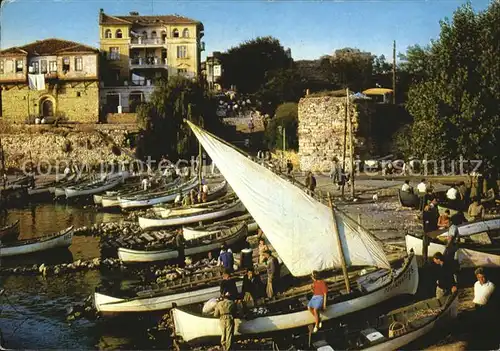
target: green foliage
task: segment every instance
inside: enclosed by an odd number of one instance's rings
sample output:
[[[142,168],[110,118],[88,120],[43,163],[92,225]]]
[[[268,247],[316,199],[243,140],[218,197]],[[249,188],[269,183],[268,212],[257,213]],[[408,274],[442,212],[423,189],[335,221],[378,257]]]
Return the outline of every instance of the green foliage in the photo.
[[[273,115],[278,105],[287,101],[298,102],[301,97],[304,96],[304,87],[303,79],[295,68],[291,68],[287,69],[282,69],[271,72],[266,75],[266,81],[256,94],[259,100],[267,102],[261,109],[262,113]]]
[[[487,11],[475,13],[469,3],[461,7],[454,13],[452,21],[446,20],[441,22],[441,36],[427,48],[416,48],[407,58],[407,68],[419,73],[419,81],[410,88],[406,109],[413,115],[415,121],[412,127],[410,140],[414,153],[421,157],[427,154],[431,157],[456,159],[461,155],[469,159],[482,159],[499,168],[498,148],[500,137],[500,61],[500,2],[492,2]]]
[[[283,128],[286,130],[285,139],[285,145],[286,149],[291,149],[298,150],[298,137],[297,133],[298,125],[298,103],[289,102],[281,105],[276,109],[275,117],[271,120],[266,129],[265,133],[265,137],[268,147],[272,149],[275,148],[283,149],[283,135],[280,129]]]
[[[172,159],[197,153],[197,143],[188,126],[183,120],[187,119],[210,130],[214,130],[220,125],[220,121],[216,115],[216,101],[208,95],[198,82],[181,77],[175,76],[167,80],[161,80],[157,85],[149,103],[143,104],[138,107],[138,122],[141,132],[137,149],[138,157],[143,158],[150,155],[153,159],[159,159],[163,154]]]
[[[224,74],[222,78],[222,82],[224,86],[228,86],[235,85],[240,93],[251,94],[257,92],[267,81],[266,75],[270,72],[290,68],[292,61],[278,39],[271,37],[260,37],[245,42],[236,47],[233,47],[221,56],[221,62],[224,69]]]

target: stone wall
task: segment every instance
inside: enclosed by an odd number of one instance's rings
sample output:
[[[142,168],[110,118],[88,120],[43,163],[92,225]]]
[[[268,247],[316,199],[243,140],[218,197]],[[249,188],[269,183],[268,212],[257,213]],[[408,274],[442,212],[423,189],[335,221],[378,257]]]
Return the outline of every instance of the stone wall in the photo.
[[[60,115],[66,117],[70,122],[89,123],[96,123],[99,119],[99,88],[97,82],[83,82],[73,83],[67,82],[56,85],[47,83],[45,90],[41,91],[29,90],[28,86],[24,84],[20,84],[6,88],[1,91],[2,97],[2,119],[8,122],[15,123],[26,123],[27,118],[31,115],[38,116],[42,114],[41,107],[45,100],[50,100],[53,105],[53,111],[54,115]]]
[[[344,148],[344,137],[347,123],[346,114],[346,98],[329,96],[306,96],[299,101],[298,116],[299,121],[298,128],[300,168],[304,171],[330,171],[334,156],[341,161]],[[372,148],[371,131],[371,120],[374,106],[372,102],[365,100],[351,100],[349,104],[349,114],[353,127],[353,132],[354,155],[363,158],[370,154]],[[349,153],[349,139],[347,136],[346,169],[349,169],[350,162]]]
[[[85,128],[69,130],[68,128],[52,128],[41,125],[38,131],[34,131],[35,128],[25,128],[21,130],[8,129],[0,135],[5,153],[6,168],[23,170],[25,164],[30,161],[30,152],[32,161],[45,167],[49,164],[53,166],[58,162],[64,166],[64,162],[71,160],[80,164],[97,165],[102,162],[125,161],[131,161],[134,152],[127,147],[127,130],[98,130],[89,125]],[[116,147],[112,147],[117,145],[121,150],[120,154],[116,155]]]

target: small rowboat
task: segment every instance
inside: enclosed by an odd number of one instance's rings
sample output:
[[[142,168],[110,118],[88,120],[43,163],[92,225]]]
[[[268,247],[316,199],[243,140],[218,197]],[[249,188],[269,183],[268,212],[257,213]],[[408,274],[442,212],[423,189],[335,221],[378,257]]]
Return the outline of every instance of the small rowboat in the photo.
[[[17,220],[17,221],[9,225],[2,228],[0,228],[0,242],[6,242],[14,240],[16,240],[20,233],[19,220]]]
[[[70,227],[60,232],[49,236],[37,238],[17,241],[13,243],[0,245],[0,257],[5,257],[33,253],[61,247],[68,247],[71,245],[73,234],[73,227]]]
[[[355,287],[351,293],[346,295],[342,294],[343,281],[339,280],[334,287],[329,288],[327,308],[320,313],[323,321],[335,318],[364,309],[396,296],[406,294],[415,294],[418,287],[418,269],[415,256],[411,255],[402,267],[396,270],[391,274],[388,270],[378,269],[363,276],[355,275],[351,286]],[[290,296],[285,303],[284,298],[268,301],[263,305],[255,307],[265,307],[268,311],[266,315],[250,319],[235,318],[235,335],[252,335],[286,330],[314,323],[314,318],[303,303],[307,304],[310,293],[309,288],[306,292]],[[200,313],[195,313],[179,308],[173,308],[172,312],[175,334],[180,337],[186,342],[203,339],[209,337],[216,337],[222,335],[218,318],[204,316]]]
[[[419,198],[416,194],[408,192],[405,192],[400,189],[398,191],[398,198],[400,203],[402,207],[418,208],[420,203],[420,199]]]
[[[100,180],[78,186],[73,186],[64,188],[66,198],[70,198],[75,197],[92,195],[95,194],[100,193],[113,188],[124,182],[126,175],[116,175],[118,176],[113,176],[105,180]]]
[[[243,222],[231,228],[222,230],[202,238],[189,240],[185,242],[185,250],[184,254],[187,256],[191,256],[207,252],[218,249],[224,241],[228,245],[232,245],[237,242],[246,237],[247,233],[247,224]],[[118,248],[118,255],[121,261],[126,263],[135,262],[150,262],[173,259],[178,257],[179,253],[176,247],[167,249],[151,251],[142,251],[123,248]]]
[[[230,202],[222,202],[214,201],[214,204],[207,203],[193,206],[187,208],[173,209],[167,209],[159,211],[160,217],[153,218],[139,217],[138,221],[141,228],[144,229],[157,228],[187,224],[213,220],[219,218],[225,217],[231,214],[241,212],[245,212],[246,210],[240,200],[231,199]]]
[[[211,224],[194,227],[182,227],[183,235],[185,240],[190,240],[210,235],[221,230],[226,229],[240,222],[244,221],[247,225],[247,229],[249,233],[257,230],[258,226],[257,224],[251,215],[247,213],[247,214],[240,216],[231,218],[223,221],[211,223]]]
[[[339,333],[338,323],[330,328],[324,325],[318,333],[312,335],[311,345],[309,345],[309,335],[294,336],[293,346],[295,350],[365,350],[374,351],[397,350],[404,346],[409,344],[435,330],[449,326],[450,321],[458,316],[458,292],[452,295],[424,300],[408,306],[397,309],[373,319],[367,320],[360,318],[353,320],[349,319],[343,330]],[[291,350],[288,348],[278,346],[278,350],[283,349]]]
[[[500,218],[494,218],[489,220],[467,223],[458,226],[459,233],[458,248],[456,256],[461,266],[469,268],[482,266],[485,267],[500,267]],[[442,230],[427,234],[431,237],[428,249],[428,257],[432,257],[437,252],[443,253],[446,247],[444,238],[447,234],[448,230]],[[423,244],[422,237],[418,237],[414,235],[408,234],[405,237],[407,251],[413,250],[417,256],[422,256]]]
[[[192,178],[191,180],[185,183],[181,184],[177,187],[169,190],[155,192],[131,196],[118,197],[120,207],[123,209],[128,210],[136,208],[147,207],[152,206],[157,204],[166,203],[174,201],[177,196],[181,192],[184,194],[188,193],[191,189],[195,189],[198,185],[198,181],[197,178]]]

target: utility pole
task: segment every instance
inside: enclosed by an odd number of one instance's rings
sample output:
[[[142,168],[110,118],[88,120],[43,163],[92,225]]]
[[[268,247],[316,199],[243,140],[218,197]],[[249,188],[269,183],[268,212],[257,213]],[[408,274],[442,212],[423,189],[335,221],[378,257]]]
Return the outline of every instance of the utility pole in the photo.
[[[393,70],[392,74],[393,76],[392,78],[393,92],[392,96],[393,104],[396,104],[396,42],[394,39],[393,44]]]
[[[342,199],[344,198],[345,186],[345,166],[346,154],[347,134],[347,127],[348,109],[347,111],[348,106],[346,106],[345,109],[344,130],[343,150],[342,167],[341,172],[342,170],[341,178],[342,182],[341,191],[341,195]]]
[[[351,178],[350,176],[351,182],[351,195],[354,200],[355,195],[354,182],[354,157],[353,132],[353,128],[351,116],[349,112],[350,105],[349,88],[347,88],[346,91],[346,96],[347,116],[349,124],[348,126],[349,130],[349,142],[350,158]]]

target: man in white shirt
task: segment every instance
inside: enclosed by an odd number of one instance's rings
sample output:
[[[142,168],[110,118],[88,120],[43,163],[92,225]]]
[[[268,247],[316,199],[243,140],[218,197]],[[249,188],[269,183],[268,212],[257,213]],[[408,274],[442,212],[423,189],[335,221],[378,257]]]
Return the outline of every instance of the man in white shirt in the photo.
[[[448,190],[446,194],[447,199],[450,200],[454,201],[457,200],[458,195],[458,191],[455,186],[456,185],[452,185]]]
[[[405,180],[405,182],[402,187],[401,190],[401,191],[406,192],[410,192],[411,186],[409,184],[409,180]]]
[[[490,281],[487,278],[484,272],[483,268],[479,267],[481,268],[476,269],[475,273],[477,280],[474,286],[474,296],[473,303],[475,304],[476,310],[481,310],[486,307],[495,289],[495,285]]]
[[[426,194],[427,190],[427,186],[425,182],[425,179],[422,179],[420,183],[417,186],[418,192],[423,195]]]

